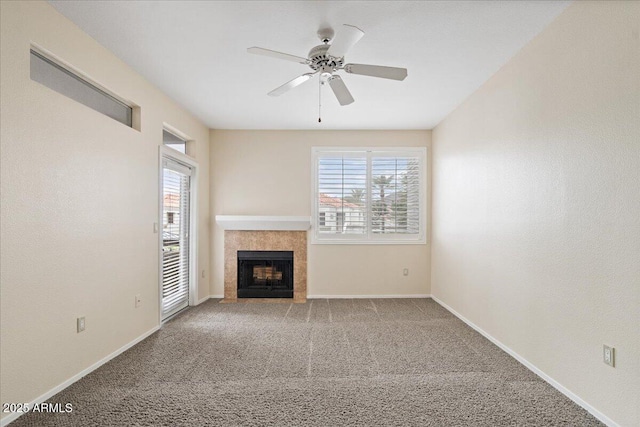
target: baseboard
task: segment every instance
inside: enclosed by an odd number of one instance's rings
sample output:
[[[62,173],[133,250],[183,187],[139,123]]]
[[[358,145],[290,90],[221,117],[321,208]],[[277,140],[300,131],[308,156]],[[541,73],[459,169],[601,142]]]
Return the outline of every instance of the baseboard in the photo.
[[[526,359],[479,327],[442,301],[435,296],[431,296],[431,298],[461,320],[518,361],[567,397],[580,406],[606,425],[612,427],[620,427],[619,425],[575,394],[555,380],[549,376]]]
[[[158,325],[112,353],[72,377],[57,386],[46,392],[28,404],[31,409],[36,404],[44,403],[48,399],[66,388],[114,358],[143,340],[160,329],[160,326]],[[20,417],[24,413],[11,413],[11,414],[0,420],[0,426],[4,427],[15,420]]]
[[[196,306],[210,299],[220,299],[224,298],[224,295],[210,295],[198,300],[195,304]]]
[[[364,299],[369,298],[373,299],[396,298],[430,298],[432,294],[384,294],[382,295],[308,295],[306,299]]]
[[[195,304],[196,306],[199,305],[204,302],[211,298],[211,296],[207,296],[197,301],[196,302]]]

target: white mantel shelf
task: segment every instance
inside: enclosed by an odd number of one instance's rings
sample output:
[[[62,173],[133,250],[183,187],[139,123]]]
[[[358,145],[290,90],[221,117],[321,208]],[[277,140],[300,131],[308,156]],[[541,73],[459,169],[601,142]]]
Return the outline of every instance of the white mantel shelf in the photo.
[[[252,231],[256,230],[303,231],[309,230],[311,226],[311,218],[308,216],[261,216],[231,215],[216,215],[216,223],[225,230],[235,230]]]

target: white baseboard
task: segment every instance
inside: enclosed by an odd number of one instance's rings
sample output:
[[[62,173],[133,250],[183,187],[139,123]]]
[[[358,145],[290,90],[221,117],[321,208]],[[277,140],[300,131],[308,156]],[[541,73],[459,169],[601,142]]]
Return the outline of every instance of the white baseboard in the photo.
[[[435,296],[431,296],[431,298],[461,320],[493,343],[525,366],[578,405],[582,407],[599,420],[608,426],[613,427],[619,427],[619,425],[575,394],[545,373],[523,357],[466,318]]]
[[[207,300],[211,298],[211,296],[207,296],[197,301],[196,302],[195,304],[196,306],[199,305]]]
[[[112,353],[72,377],[46,392],[28,404],[31,409],[36,404],[44,403],[48,399],[71,385],[82,378],[106,363],[143,340],[160,329],[160,326],[158,325]],[[19,417],[24,413],[12,413],[0,420],[0,426],[4,427]]]
[[[210,299],[221,299],[225,297],[222,295],[210,295],[201,299],[196,302],[195,306],[199,305],[204,302]]]
[[[306,299],[364,299],[369,298],[373,299],[396,298],[430,298],[432,294],[384,294],[382,295],[308,295]]]

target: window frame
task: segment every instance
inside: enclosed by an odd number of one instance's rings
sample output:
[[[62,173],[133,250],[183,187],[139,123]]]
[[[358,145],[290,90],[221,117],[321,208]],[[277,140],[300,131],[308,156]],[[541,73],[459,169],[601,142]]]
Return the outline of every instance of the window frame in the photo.
[[[423,244],[427,244],[427,216],[428,212],[427,185],[427,147],[336,147],[324,146],[322,147],[312,147],[311,189],[312,207],[311,244]],[[367,232],[361,235],[353,234],[320,234],[319,219],[319,185],[318,174],[319,158],[324,157],[329,157],[333,154],[337,156],[356,157],[365,157],[367,173],[366,192],[366,220]],[[416,156],[419,160],[419,232],[415,234],[389,233],[388,234],[374,233],[371,226],[372,210],[371,198],[372,190],[372,158],[382,156]]]

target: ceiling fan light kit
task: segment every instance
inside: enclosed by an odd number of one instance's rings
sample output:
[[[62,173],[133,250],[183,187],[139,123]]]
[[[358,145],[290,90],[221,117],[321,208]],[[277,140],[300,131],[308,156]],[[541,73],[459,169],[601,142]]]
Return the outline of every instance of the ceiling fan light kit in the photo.
[[[341,106],[352,104],[354,99],[341,77],[335,73],[342,70],[347,73],[403,81],[407,75],[407,69],[401,68],[373,65],[344,63],[344,55],[364,36],[364,32],[354,25],[343,24],[334,40],[334,31],[330,28],[320,29],[317,34],[323,44],[313,47],[306,58],[258,47],[251,47],[246,50],[250,53],[295,62],[309,66],[313,72],[302,74],[267,94],[271,96],[279,96],[307,81],[319,73],[319,88],[327,82]],[[321,108],[320,95],[319,93],[319,109]]]

